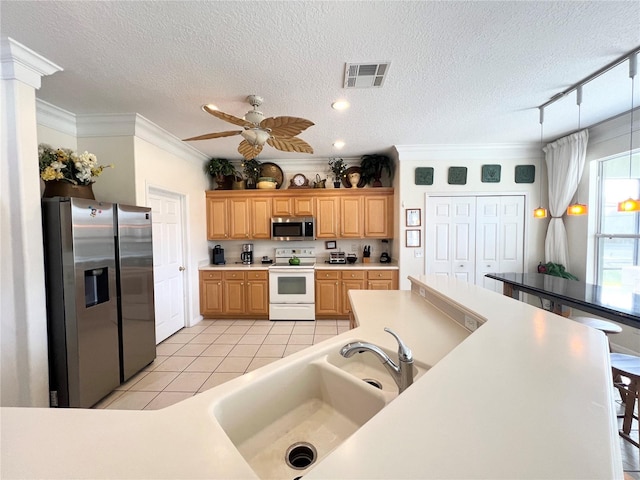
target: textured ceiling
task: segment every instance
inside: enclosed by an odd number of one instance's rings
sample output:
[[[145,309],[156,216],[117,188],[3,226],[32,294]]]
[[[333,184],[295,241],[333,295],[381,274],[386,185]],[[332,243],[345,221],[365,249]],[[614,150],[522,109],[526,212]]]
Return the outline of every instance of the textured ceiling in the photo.
[[[74,113],[138,113],[180,138],[237,128],[200,110],[202,104],[215,103],[223,111],[240,117],[250,109],[244,98],[253,93],[266,99],[261,109],[267,116],[295,115],[312,120],[316,124],[299,136],[315,147],[314,157],[352,157],[389,150],[392,145],[509,143],[540,142],[537,106],[612,61],[640,45],[640,1],[506,1],[387,1],[383,2],[319,1],[294,2],[250,1],[115,1],[2,1],[0,5],[1,35],[12,37],[65,69],[45,79],[37,97]],[[627,62],[586,86],[581,114],[583,127],[630,109],[630,83]],[[343,90],[344,63],[391,61],[383,88]],[[551,139],[576,129],[578,112],[573,94],[546,109],[544,138]],[[236,150],[240,136],[190,143],[207,155],[240,158]],[[259,159],[298,158],[304,154],[283,153],[266,146]],[[352,107],[343,113],[331,109],[331,102],[347,98]],[[342,151],[335,150],[331,144],[339,138],[347,143]]]

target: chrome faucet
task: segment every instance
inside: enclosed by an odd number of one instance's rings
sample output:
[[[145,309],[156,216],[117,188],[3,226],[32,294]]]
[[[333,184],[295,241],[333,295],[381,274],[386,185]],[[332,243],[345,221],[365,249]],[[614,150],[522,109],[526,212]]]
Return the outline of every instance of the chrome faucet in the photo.
[[[344,345],[340,351],[341,355],[346,358],[350,358],[357,353],[369,352],[375,355],[389,372],[397,385],[400,394],[413,383],[413,379],[414,373],[412,352],[404,343],[394,331],[389,328],[385,327],[384,331],[392,335],[396,340],[398,344],[398,365],[379,347],[373,344],[359,341]]]

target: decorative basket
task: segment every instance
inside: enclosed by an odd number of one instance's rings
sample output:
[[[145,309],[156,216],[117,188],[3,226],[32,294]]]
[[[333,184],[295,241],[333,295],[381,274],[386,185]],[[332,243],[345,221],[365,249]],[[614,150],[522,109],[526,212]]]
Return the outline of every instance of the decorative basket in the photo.
[[[92,189],[92,184],[86,185],[75,185],[65,181],[53,180],[45,182],[45,188],[43,193],[43,197],[48,198],[59,196],[60,197],[72,197],[96,200]]]

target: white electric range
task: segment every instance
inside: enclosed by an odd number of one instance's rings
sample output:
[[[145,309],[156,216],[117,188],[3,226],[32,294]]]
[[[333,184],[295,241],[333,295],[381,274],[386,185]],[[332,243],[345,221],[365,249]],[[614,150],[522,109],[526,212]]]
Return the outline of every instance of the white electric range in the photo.
[[[314,269],[316,261],[315,248],[311,247],[304,247],[300,248],[276,248],[275,253],[275,262],[269,269],[269,319],[273,321],[284,320],[315,320],[315,292]],[[295,257],[299,260],[299,264],[292,265],[289,260]]]

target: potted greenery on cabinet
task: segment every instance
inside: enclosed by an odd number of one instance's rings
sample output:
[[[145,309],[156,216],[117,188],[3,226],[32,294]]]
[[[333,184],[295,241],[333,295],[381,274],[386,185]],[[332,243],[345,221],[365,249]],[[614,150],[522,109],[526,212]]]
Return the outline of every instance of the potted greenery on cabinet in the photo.
[[[394,169],[394,165],[391,159],[387,155],[374,154],[372,155],[365,155],[361,157],[361,166],[360,164],[362,180],[363,180],[365,184],[372,184],[373,187],[382,187],[382,182],[380,181],[383,171],[386,171],[391,181],[393,179]]]
[[[237,175],[236,169],[228,159],[218,158],[211,158],[205,166],[205,170],[217,183],[217,190],[226,190],[231,189],[231,185],[234,179]]]

